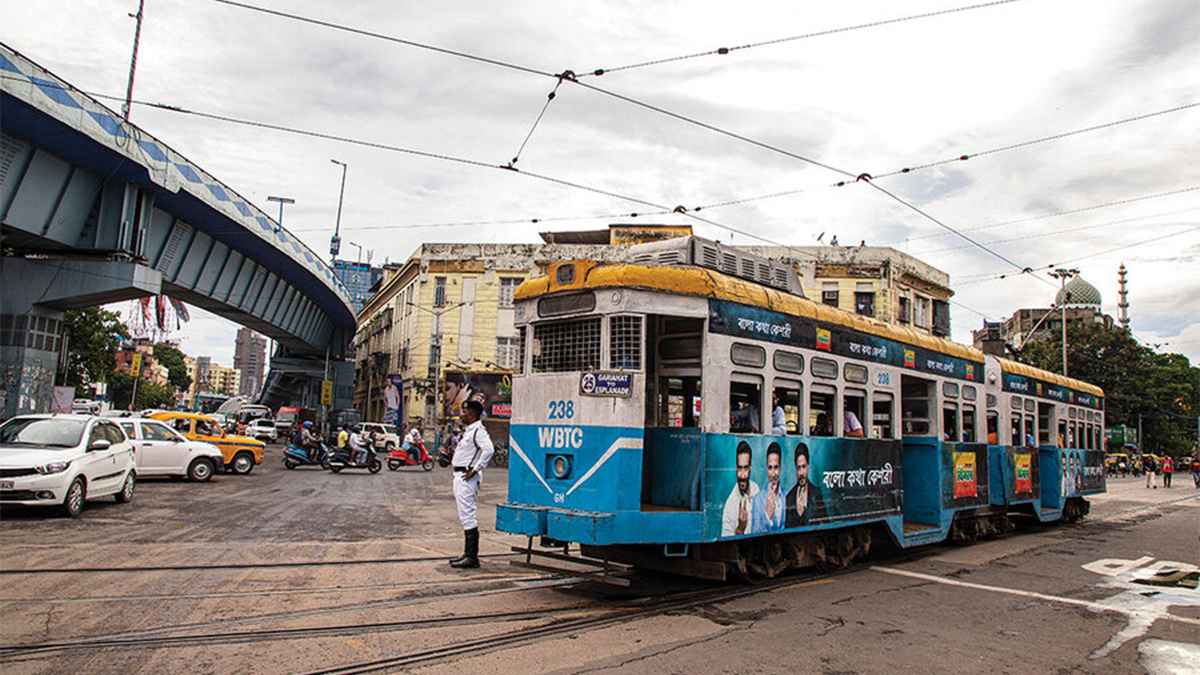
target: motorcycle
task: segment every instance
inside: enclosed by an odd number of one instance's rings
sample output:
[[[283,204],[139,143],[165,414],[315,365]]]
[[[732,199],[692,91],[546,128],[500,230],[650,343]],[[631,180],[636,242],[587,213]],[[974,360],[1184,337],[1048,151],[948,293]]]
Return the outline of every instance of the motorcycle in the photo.
[[[419,441],[415,447],[394,449],[389,452],[387,460],[389,470],[394,471],[398,470],[403,466],[414,466],[419,465],[426,471],[432,471],[435,459],[428,453],[423,441]],[[418,458],[414,459],[411,453],[412,449],[418,450]]]
[[[369,449],[364,452],[354,450],[349,446],[336,449],[327,461],[327,467],[336,474],[346,468],[366,468],[371,474],[378,473],[382,468],[382,463],[376,455],[373,449]],[[366,455],[365,459],[361,456]]]
[[[323,444],[310,456],[309,452],[303,448],[293,444],[289,444],[284,451],[283,460],[284,466],[289,470],[297,468],[298,466],[315,465],[327,469],[329,468],[329,461],[330,453],[327,447]]]

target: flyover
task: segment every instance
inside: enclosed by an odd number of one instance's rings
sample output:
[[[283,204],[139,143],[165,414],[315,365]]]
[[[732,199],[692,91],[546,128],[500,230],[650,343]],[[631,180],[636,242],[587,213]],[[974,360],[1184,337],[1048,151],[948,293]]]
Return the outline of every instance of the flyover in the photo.
[[[58,366],[65,351],[62,311],[163,293],[270,336],[278,343],[264,395],[270,405],[291,402],[315,406],[328,357],[334,381],[334,407],[350,407],[354,365],[343,361],[356,324],[348,292],[320,257],[250,202],[143,129],[0,42],[0,411],[0,418],[49,407]]]

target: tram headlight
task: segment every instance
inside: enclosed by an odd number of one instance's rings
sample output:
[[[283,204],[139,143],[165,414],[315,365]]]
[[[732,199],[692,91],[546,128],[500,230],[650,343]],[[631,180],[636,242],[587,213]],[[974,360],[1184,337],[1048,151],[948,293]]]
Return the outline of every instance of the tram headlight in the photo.
[[[572,465],[571,457],[567,455],[556,455],[551,458],[550,466],[552,475],[557,479],[561,480],[570,477]]]

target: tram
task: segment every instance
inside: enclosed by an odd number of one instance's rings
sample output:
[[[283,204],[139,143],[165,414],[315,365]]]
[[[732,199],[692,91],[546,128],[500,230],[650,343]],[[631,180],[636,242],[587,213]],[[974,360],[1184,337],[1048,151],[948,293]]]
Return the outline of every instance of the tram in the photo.
[[[529,536],[529,548],[578,545],[582,558],[713,579],[771,577],[791,567],[849,564],[881,536],[904,548],[951,540],[964,543],[1010,529],[1017,515],[1043,522],[1080,520],[1088,511],[1087,495],[1104,492],[1103,448],[1104,398],[1098,387],[909,329],[838,310],[805,298],[793,267],[693,236],[632,247],[627,263],[552,262],[546,276],[526,281],[516,290],[514,315],[520,343],[519,368],[513,379],[508,498],[497,510],[497,530]]]

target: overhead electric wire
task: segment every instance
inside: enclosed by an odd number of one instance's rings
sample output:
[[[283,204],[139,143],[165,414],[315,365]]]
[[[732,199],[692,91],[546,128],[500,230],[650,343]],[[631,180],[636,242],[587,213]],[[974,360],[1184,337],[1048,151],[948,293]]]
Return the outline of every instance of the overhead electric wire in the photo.
[[[548,94],[546,100],[521,144],[509,164],[515,167],[519,160],[521,154],[545,115],[548,108],[555,98],[558,90],[562,83],[562,78],[560,78],[553,88]]]
[[[364,231],[369,230],[397,230],[446,228],[476,226],[528,224],[585,220],[608,220],[616,218],[635,218],[670,214],[674,211],[664,209],[641,212],[626,212],[586,215],[535,217],[504,219],[457,221],[411,224],[364,226],[342,226],[342,230]],[[331,227],[296,229],[290,231],[297,232],[325,232],[331,230]]]
[[[1200,232],[1200,226],[1139,241],[1125,244],[1115,247],[1071,258],[1064,259],[1045,265],[1031,269],[1035,271],[1047,270],[1059,266],[1101,256],[1111,253],[1123,251],[1131,248],[1172,238],[1195,232]],[[960,286],[977,284],[983,282],[1005,279],[1014,276],[1009,273],[998,273],[993,272],[980,275],[972,275],[964,277],[964,281],[958,284]]]
[[[1073,228],[1059,229],[1048,232],[1033,233],[1011,238],[983,242],[986,246],[991,246],[1035,239],[1054,237],[1075,232],[1097,229],[1153,218],[1162,217],[1200,210],[1199,206],[1174,211],[1149,214],[1100,223],[1091,224]],[[970,245],[964,245],[909,253],[911,255],[921,257],[950,251],[961,250],[965,248],[970,248]]]
[[[420,42],[337,23],[232,0],[211,0],[212,2],[323,27],[382,40],[508,69],[525,73],[549,77],[557,77],[554,73],[495,58],[488,57]]]
[[[580,73],[579,77],[588,76],[600,76],[605,74],[717,55],[726,55],[732,52],[849,32],[917,20],[941,16],[1013,3],[1020,0],[997,0],[992,2],[952,8],[919,14],[899,17],[840,27],[739,45],[719,48],[605,68],[596,68],[589,71]]]
[[[1078,129],[1062,132],[970,153],[964,153],[958,156],[903,168],[875,175],[874,180],[926,169],[952,163],[1004,152],[1105,129],[1200,107],[1200,101],[1185,104]]]

